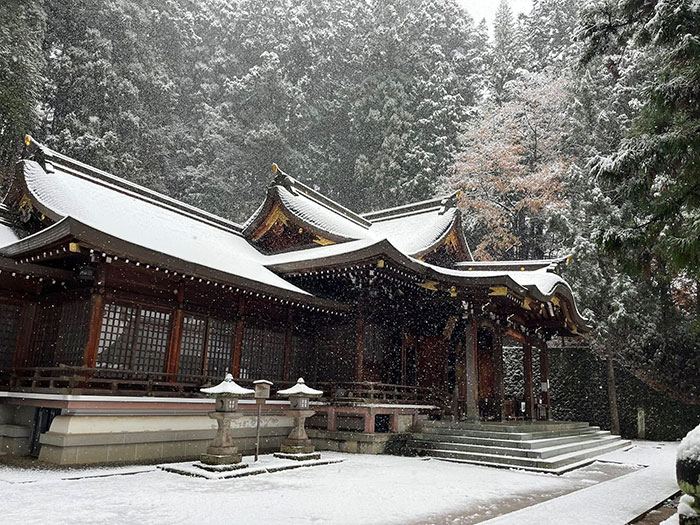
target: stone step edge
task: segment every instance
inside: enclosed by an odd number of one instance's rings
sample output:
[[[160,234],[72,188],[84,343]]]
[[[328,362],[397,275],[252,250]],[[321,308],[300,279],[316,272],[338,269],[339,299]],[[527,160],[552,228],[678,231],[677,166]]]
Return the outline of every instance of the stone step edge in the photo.
[[[590,464],[598,460],[596,457],[586,458],[578,462],[570,464],[557,468],[551,469],[509,465],[501,463],[494,463],[475,460],[467,460],[452,458],[445,458],[430,456],[428,457],[432,460],[442,461],[446,462],[479,466],[512,470],[519,470],[533,472],[561,475],[570,471]]]
[[[541,447],[535,445],[545,445],[553,441],[562,440],[568,440],[575,441],[580,438],[587,439],[594,436],[599,437],[610,435],[609,431],[596,430],[579,434],[574,434],[567,436],[556,436],[532,440],[526,440],[504,439],[484,437],[446,434],[426,433],[415,432],[410,435],[415,438],[429,441],[474,444],[481,444],[478,442],[502,442],[499,444],[490,444],[483,446],[502,447],[507,447],[509,445],[526,450],[533,450]]]
[[[500,439],[509,439],[515,441],[530,441],[538,439],[544,439],[558,437],[564,437],[582,434],[591,430],[600,430],[599,427],[589,427],[582,432],[582,429],[577,429],[563,430],[555,432],[551,431],[543,432],[519,433],[507,432],[497,432],[474,430],[464,430],[459,434],[454,433],[457,429],[438,429],[446,431],[444,432],[432,432],[427,429],[421,429],[421,433],[439,435],[459,435],[467,437],[478,437]],[[447,432],[453,432],[449,434]]]
[[[522,430],[544,431],[551,430],[557,430],[587,428],[590,424],[586,422],[560,422],[538,423],[518,424],[496,423],[480,423],[462,422],[440,421],[422,421],[422,425],[434,428],[448,428],[468,430],[484,430],[505,431],[510,432]]]
[[[426,450],[431,450],[431,448],[419,445],[426,443],[434,443],[438,445],[464,446],[467,447],[478,447],[483,450],[497,450],[511,453],[507,454],[494,453],[493,455],[511,457],[520,457],[529,459],[536,458],[544,460],[550,457],[559,457],[561,454],[548,454],[560,450],[565,451],[566,449],[582,445],[591,445],[562,453],[579,452],[607,444],[611,444],[620,440],[620,436],[604,436],[606,437],[589,439],[538,449],[514,448],[490,446],[475,444],[446,442],[442,441],[416,440],[409,440],[408,447]],[[473,453],[480,453],[480,451],[453,449],[445,449],[433,448],[432,450],[450,450],[458,452]],[[526,455],[515,455],[512,453],[523,453]],[[416,443],[420,446],[411,446]],[[541,454],[547,454],[547,457]]]
[[[460,454],[477,456],[481,456],[488,459],[484,461],[491,460],[495,463],[499,463],[500,459],[506,460],[507,459],[519,463],[525,463],[525,465],[510,464],[500,461],[500,463],[516,468],[523,466],[527,466],[527,462],[532,462],[548,464],[555,464],[567,461],[581,456],[594,457],[622,448],[632,442],[625,440],[621,440],[602,446],[564,454],[550,458],[525,458],[514,456],[486,454],[475,452],[462,452],[450,450],[432,449],[415,449],[424,452],[426,456],[431,456],[430,452],[450,454],[456,455]],[[599,453],[587,456],[592,452],[597,452]],[[469,460],[465,459],[465,461],[482,461],[480,460]],[[452,458],[456,460],[461,458]]]

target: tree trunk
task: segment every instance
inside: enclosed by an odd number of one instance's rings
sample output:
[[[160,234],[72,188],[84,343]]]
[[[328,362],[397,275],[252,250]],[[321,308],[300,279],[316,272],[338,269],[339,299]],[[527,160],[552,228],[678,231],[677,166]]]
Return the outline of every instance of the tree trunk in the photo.
[[[613,361],[612,357],[612,353],[608,345],[606,345],[606,358],[607,378],[610,409],[611,423],[611,433],[615,435],[620,435],[620,428],[618,408],[617,404],[615,380]]]

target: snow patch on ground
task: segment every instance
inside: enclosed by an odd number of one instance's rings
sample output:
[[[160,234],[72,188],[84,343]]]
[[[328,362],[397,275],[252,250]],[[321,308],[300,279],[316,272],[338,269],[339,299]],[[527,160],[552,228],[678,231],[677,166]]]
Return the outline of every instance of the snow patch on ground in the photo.
[[[0,470],[0,479],[15,481],[0,485],[0,513],[3,525],[44,523],[49,515],[51,523],[104,525],[125,524],[251,523],[340,524],[472,523],[530,506],[525,513],[536,512],[540,502],[556,501],[600,488],[606,497],[596,499],[597,512],[608,512],[607,507],[615,509],[621,499],[637,498],[642,484],[660,473],[636,479],[616,489],[614,484],[654,469],[629,467],[643,457],[648,464],[663,463],[668,459],[653,459],[653,455],[669,456],[672,472],[676,446],[652,444],[639,451],[639,447],[606,460],[620,463],[599,462],[560,476],[451,463],[407,457],[358,455],[328,452],[322,452],[322,460],[343,459],[341,463],[227,480],[212,480],[176,475],[148,467],[38,471],[5,467]],[[591,500],[566,502],[566,513],[557,515],[558,523],[571,523],[566,516],[588,516],[593,510]],[[135,475],[108,475],[104,477],[86,477],[93,474],[117,474],[121,470]],[[509,515],[504,517],[506,523],[526,523],[511,520]],[[133,469],[151,469],[136,473]],[[66,480],[66,471],[74,478]],[[661,501],[669,496],[658,494]]]

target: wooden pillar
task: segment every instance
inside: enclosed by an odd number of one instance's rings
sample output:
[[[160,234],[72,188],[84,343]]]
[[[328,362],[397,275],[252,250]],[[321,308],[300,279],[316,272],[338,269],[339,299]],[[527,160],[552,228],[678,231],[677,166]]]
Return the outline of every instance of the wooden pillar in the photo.
[[[286,381],[289,380],[290,366],[293,333],[292,312],[291,307],[288,312],[285,329],[285,337],[283,353],[283,360],[282,379]]]
[[[34,324],[38,307],[36,302],[31,301],[26,303],[22,306],[19,329],[17,336],[13,361],[13,366],[17,368],[29,366],[29,361],[31,353],[31,346],[34,329]]]
[[[337,431],[337,417],[335,407],[329,405],[327,408],[327,431]]]
[[[177,295],[178,305],[173,312],[171,327],[168,344],[168,349],[166,361],[166,373],[173,374],[177,374],[179,370],[179,362],[183,323],[184,315],[183,311],[184,295],[184,282],[180,282],[178,286]],[[171,377],[170,380],[175,381],[176,377]]]
[[[401,384],[406,386],[407,382],[407,364],[406,355],[407,335],[405,329],[401,329]]]
[[[479,420],[478,395],[478,356],[477,347],[478,343],[477,339],[478,323],[477,317],[473,315],[466,321],[465,336],[465,345],[464,349],[465,355],[465,365],[466,384],[465,395],[466,415],[467,419],[476,421]]]
[[[369,408],[364,416],[364,433],[375,433],[375,420],[376,412],[374,408]]]
[[[365,326],[364,308],[360,308],[356,318],[355,329],[355,381],[359,382],[363,381],[364,373]]]
[[[493,330],[493,337],[492,341],[493,351],[494,365],[495,394],[499,405],[500,419],[505,421],[505,407],[504,384],[503,340],[503,329],[498,325],[496,325]]]
[[[541,386],[541,390],[542,402],[546,409],[546,419],[551,421],[551,409],[550,402],[548,369],[549,365],[548,354],[546,342],[541,342],[538,344],[540,352],[540,364]]]
[[[239,300],[233,343],[231,363],[231,373],[237,379],[240,375],[241,357],[244,327],[245,301],[244,297],[242,295]]]
[[[99,265],[96,270],[95,284],[93,288],[90,300],[90,313],[87,342],[84,351],[84,366],[87,368],[95,368],[97,363],[97,356],[104,312],[104,287],[106,280],[106,265]]]
[[[525,418],[528,420],[536,419],[533,380],[533,375],[532,346],[529,341],[523,342],[524,358],[523,364],[525,385]]]
[[[398,433],[399,431],[399,413],[397,412],[392,412],[390,415],[390,432],[394,433]]]

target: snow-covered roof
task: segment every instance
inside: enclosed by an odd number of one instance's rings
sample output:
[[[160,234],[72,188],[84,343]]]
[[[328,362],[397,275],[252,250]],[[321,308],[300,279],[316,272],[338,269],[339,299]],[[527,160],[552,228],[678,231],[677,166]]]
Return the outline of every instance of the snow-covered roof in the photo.
[[[585,320],[578,314],[570,286],[552,271],[564,260],[497,262],[469,262],[447,268],[422,262],[419,257],[438,246],[454,233],[458,234],[457,242],[466,246],[461,233],[460,216],[456,206],[457,194],[358,215],[280,171],[268,190],[268,198],[244,227],[73,160],[35,143],[41,154],[34,160],[24,159],[20,164],[20,197],[29,199],[31,206],[55,223],[24,239],[6,220],[0,220],[0,256],[16,258],[50,244],[72,238],[102,251],[116,253],[145,262],[160,261],[179,272],[235,284],[273,294],[282,292],[299,300],[345,309],[351,308],[308,293],[287,280],[288,274],[385,258],[426,280],[440,281],[445,286],[486,287],[503,286],[521,296],[529,296],[541,302],[553,301],[556,294],[565,297],[579,326],[585,327]],[[279,206],[295,220],[338,243],[265,256],[246,238],[264,221],[274,206]]]
[[[12,211],[4,204],[0,204],[0,247],[13,243],[21,239],[23,235],[19,228],[15,225],[16,219],[13,215]]]
[[[456,208],[451,208],[442,213],[438,210],[432,210],[420,213],[383,220],[373,223],[370,231],[376,237],[389,239],[395,247],[408,254],[416,255],[431,249],[442,241],[448,234],[457,220],[458,212]]]
[[[227,373],[224,380],[219,384],[215,386],[206,388],[201,388],[200,391],[207,394],[214,395],[239,396],[244,396],[254,394],[254,390],[242,387],[233,380],[233,376],[229,373]]]
[[[364,238],[367,234],[368,227],[348,218],[348,216],[323,205],[316,200],[303,193],[294,193],[282,186],[274,186],[272,191],[276,191],[284,208],[296,218],[313,227],[326,236],[338,238],[343,240]]]
[[[21,238],[17,233],[15,229],[8,225],[0,222],[0,247],[15,243],[21,239]]]
[[[0,223],[0,255],[12,257],[39,247],[43,243],[55,241],[61,236],[79,236],[99,244],[100,248],[107,251],[118,242],[144,257],[143,262],[149,262],[149,256],[167,259],[177,266],[191,270],[195,274],[215,272],[217,278],[244,286],[255,286],[271,293],[282,292],[296,296],[300,300],[330,302],[314,297],[266,268],[263,263],[265,257],[239,233],[240,227],[236,224],[68,158],[40,145],[33,143],[42,153],[43,165],[34,160],[20,160],[21,180],[17,181],[23,195],[29,198],[33,207],[55,223],[45,229],[21,239],[7,226]]]
[[[441,281],[450,284],[466,286],[484,286],[489,287],[504,286],[519,294],[544,302],[551,302],[556,295],[563,296],[572,305],[572,315],[583,332],[586,328],[586,321],[576,308],[576,304],[571,288],[562,277],[544,268],[536,270],[513,271],[503,270],[470,270],[446,268],[428,263],[407,255],[396,247],[388,238],[377,241],[366,239],[337,245],[325,246],[270,256],[266,260],[267,267],[282,274],[291,274],[301,271],[307,272],[329,267],[348,265],[385,258],[429,280]]]
[[[352,211],[281,171],[274,165],[277,175],[270,184],[265,201],[248,220],[243,227],[244,234],[250,236],[264,220],[275,204],[279,205],[288,216],[295,218],[298,222],[318,235],[336,242],[365,238],[371,223]]]
[[[254,281],[303,294],[307,294],[268,270],[261,264],[263,256],[239,234],[193,216],[181,213],[176,209],[170,209],[130,191],[94,177],[90,174],[82,174],[58,164],[53,164],[53,170],[47,173],[36,161],[24,160],[24,179],[27,191],[31,194],[34,206],[51,219],[57,221],[70,216],[82,223],[119,239],[187,261],[209,267]]]
[[[243,227],[244,234],[250,237],[276,205],[280,206],[286,215],[317,235],[335,242],[344,242],[360,240],[378,241],[385,238],[390,239],[395,246],[410,255],[419,256],[440,244],[459,223],[459,215],[453,195],[359,215],[326,197],[292,177],[280,171],[269,188],[267,198]],[[456,228],[462,244],[466,246],[460,228]]]
[[[303,378],[299,378],[294,386],[284,390],[279,390],[276,394],[287,396],[304,396],[315,397],[323,395],[323,391],[314,389],[307,386]]]

